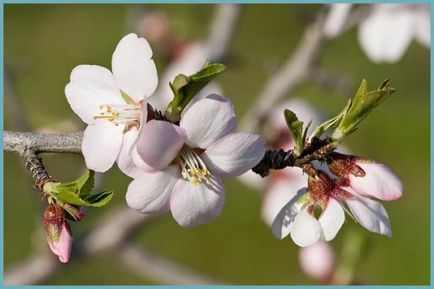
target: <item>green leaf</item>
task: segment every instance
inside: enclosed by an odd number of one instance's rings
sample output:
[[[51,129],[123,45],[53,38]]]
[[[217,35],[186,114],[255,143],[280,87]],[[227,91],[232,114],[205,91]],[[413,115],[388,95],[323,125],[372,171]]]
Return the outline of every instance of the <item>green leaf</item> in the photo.
[[[64,203],[72,205],[81,206],[100,207],[108,203],[112,199],[113,192],[103,192],[95,194],[91,194],[94,184],[94,171],[90,170],[86,170],[86,171],[80,178],[76,180],[71,182],[61,183],[50,183],[44,186],[44,191],[55,199]]]
[[[395,89],[389,86],[391,81],[388,79],[383,81],[376,90],[368,91],[367,82],[364,78],[347,112],[342,118],[338,126],[332,136],[332,138],[339,141],[346,135],[356,130],[358,124],[382,102],[390,95],[395,92]]]
[[[111,192],[103,191],[103,192],[95,194],[89,195],[91,196],[86,199],[86,203],[90,204],[87,206],[97,207],[101,207],[105,205],[111,200],[113,196],[113,192]]]
[[[294,153],[296,156],[300,155],[304,147],[303,136],[303,122],[298,120],[298,119],[295,113],[288,109],[284,109],[284,115],[286,123],[293,139],[294,139],[295,143]]]
[[[309,142],[315,137],[319,137],[327,130],[338,125],[342,118],[347,114],[348,110],[350,107],[352,102],[350,98],[342,111],[336,116],[322,123],[316,127],[314,131],[309,138]]]
[[[169,121],[174,122],[178,121],[183,110],[195,95],[210,82],[214,79],[221,73],[225,70],[225,66],[221,64],[215,63],[206,63],[204,67],[199,71],[192,75],[188,76],[181,74],[177,75],[173,81],[169,84],[172,90],[174,97],[167,109],[165,116]]]

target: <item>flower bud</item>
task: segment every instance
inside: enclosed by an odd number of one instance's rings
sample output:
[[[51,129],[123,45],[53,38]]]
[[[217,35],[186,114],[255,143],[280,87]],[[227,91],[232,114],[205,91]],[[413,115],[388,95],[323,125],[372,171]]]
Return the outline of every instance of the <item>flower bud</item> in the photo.
[[[299,252],[299,260],[301,268],[305,274],[319,282],[325,284],[329,283],[335,268],[335,255],[332,249],[326,241],[320,241],[310,246],[301,248]]]
[[[330,170],[336,175],[342,177],[345,181],[346,185],[350,186],[355,191],[363,196],[374,197],[381,200],[389,201],[397,199],[401,197],[403,192],[403,185],[397,177],[391,170],[384,165],[376,162],[359,158],[355,156],[348,156],[334,153],[333,158],[329,163]]]
[[[65,214],[61,207],[55,204],[49,204],[44,212],[44,225],[49,246],[53,253],[57,255],[60,261],[64,263],[68,262],[70,255],[72,244],[72,233],[69,225],[65,219]]]

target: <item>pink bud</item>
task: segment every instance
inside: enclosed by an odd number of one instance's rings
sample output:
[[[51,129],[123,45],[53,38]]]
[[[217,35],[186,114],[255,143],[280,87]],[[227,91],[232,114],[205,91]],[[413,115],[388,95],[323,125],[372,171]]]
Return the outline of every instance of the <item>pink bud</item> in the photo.
[[[310,246],[300,248],[299,255],[299,260],[301,268],[305,274],[321,283],[325,284],[329,283],[335,268],[335,255],[332,249],[328,243],[324,241],[320,241]]]
[[[71,230],[69,225],[66,221],[64,211],[58,205],[54,204],[49,204],[44,212],[44,225],[49,246],[53,253],[56,254],[61,262],[65,263],[69,261],[73,239]]]
[[[402,196],[403,190],[403,186],[401,182],[391,170],[382,164],[373,162],[366,162],[359,160],[355,163],[364,170],[365,176],[361,177],[350,174],[348,177],[350,185],[357,193],[366,196],[371,196],[381,200],[389,201],[398,199]]]

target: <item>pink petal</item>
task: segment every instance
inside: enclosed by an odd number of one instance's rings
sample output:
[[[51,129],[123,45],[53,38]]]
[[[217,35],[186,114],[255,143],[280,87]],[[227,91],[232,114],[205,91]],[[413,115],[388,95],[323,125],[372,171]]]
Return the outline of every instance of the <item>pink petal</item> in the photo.
[[[170,200],[170,206],[172,214],[178,224],[184,227],[193,227],[197,225],[207,223],[219,216],[223,207],[225,198],[224,189],[220,181],[213,179],[211,185],[203,183],[196,185],[194,185],[187,181],[180,179],[176,185]]]
[[[319,222],[312,215],[308,213],[306,209],[303,209],[297,216],[290,234],[293,241],[299,246],[304,247],[312,245],[319,241],[321,236],[321,227]]]
[[[211,173],[222,178],[229,177],[235,177],[240,175],[252,168],[259,163],[265,153],[265,141],[261,136],[247,133],[230,133],[212,144],[201,156]]]
[[[158,79],[157,73],[154,61],[152,59],[152,51],[147,41],[143,38],[138,38],[136,34],[130,33],[121,39],[116,48],[113,54],[112,61],[112,71],[118,85],[126,94],[137,102],[151,95],[157,87]]]
[[[70,82],[66,85],[65,90],[66,97],[72,109],[82,120],[88,124],[91,124],[95,122],[93,117],[99,115],[100,111],[99,106],[106,104],[120,104],[124,103],[120,91],[112,74],[109,70],[103,67],[94,65],[79,65],[72,70],[70,77]]]
[[[271,226],[276,217],[282,209],[297,193],[302,188],[306,187],[307,183],[307,176],[303,174],[301,168],[288,168],[294,173],[291,176],[273,179],[272,179],[269,187],[265,192],[262,204],[261,214],[263,219],[267,224]]]
[[[58,256],[60,262],[65,263],[69,261],[71,252],[72,244],[73,239],[71,230],[69,224],[65,222],[63,226],[62,227],[60,234],[59,239],[57,242],[53,242],[49,240],[48,241],[49,246],[52,252]]]
[[[107,121],[102,121],[88,126],[84,132],[82,143],[82,153],[85,159],[86,165],[88,168],[99,172],[105,172],[113,165],[118,156],[121,149],[123,137],[123,130],[124,126],[121,125],[117,126]]]
[[[372,232],[384,235],[391,237],[392,233],[391,231],[391,227],[387,213],[383,206],[379,202],[360,196],[353,192],[350,188],[345,188],[350,192],[354,194],[354,199],[347,199],[346,201],[351,212],[356,220],[364,227],[368,230]]]
[[[208,148],[212,143],[231,132],[235,130],[236,125],[236,121],[232,103],[218,95],[214,94],[202,99],[193,104],[183,115],[180,122],[180,126],[185,129],[187,137],[187,144],[194,149],[198,147],[204,149]]]
[[[413,31],[414,22],[411,13],[407,11],[398,5],[383,4],[381,5],[376,5],[372,14],[359,25],[359,41],[361,46],[370,59],[375,62],[388,62],[392,63],[398,61],[402,56],[413,38]]]
[[[364,196],[371,196],[381,200],[392,201],[390,200],[395,200],[401,197],[403,192],[403,185],[397,177],[391,170],[382,164],[378,163],[367,163],[359,162],[357,163],[365,172],[365,176],[359,177],[353,175],[349,175],[350,183],[352,188],[358,193]]]
[[[324,284],[329,280],[333,273],[335,268],[335,255],[331,247],[327,242],[323,241],[319,241],[313,245],[306,247],[300,249],[299,254],[299,259],[301,267],[304,273],[310,277]]]
[[[332,198],[331,197],[326,208],[318,220],[321,225],[324,238],[327,241],[333,240],[343,224],[345,220],[345,215],[342,206],[339,202]]]
[[[416,39],[423,45],[429,48],[431,47],[431,25],[430,6],[428,5],[418,5],[419,11],[415,12],[414,12],[416,19]]]
[[[126,199],[128,206],[144,214],[158,214],[166,212],[169,210],[169,202],[170,196],[176,183],[179,178],[179,172],[177,168],[173,166],[169,166],[165,171],[157,171],[152,173],[148,173],[143,171],[129,184],[126,196]]]
[[[184,144],[185,140],[185,134],[183,129],[166,121],[152,120],[142,126],[137,141],[137,152],[144,162],[155,169],[163,169],[169,165],[176,157]]]
[[[132,152],[135,146],[139,131],[137,128],[133,128],[123,134],[123,140],[122,145],[117,161],[118,166],[121,171],[130,177],[135,178],[141,173],[141,169],[133,162]]]

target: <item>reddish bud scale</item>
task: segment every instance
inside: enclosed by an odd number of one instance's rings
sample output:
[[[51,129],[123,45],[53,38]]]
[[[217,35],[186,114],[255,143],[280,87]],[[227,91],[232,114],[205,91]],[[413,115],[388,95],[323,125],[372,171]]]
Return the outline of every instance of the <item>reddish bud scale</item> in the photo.
[[[331,172],[337,176],[342,178],[348,181],[348,175],[351,174],[356,176],[361,177],[365,176],[365,171],[355,163],[360,160],[357,156],[345,155],[337,153],[333,153],[328,161],[328,166]]]
[[[43,215],[44,219],[44,224],[45,230],[49,239],[55,242],[58,241],[62,227],[65,223],[65,217],[64,212],[62,208],[55,204],[49,204],[45,210]]]

